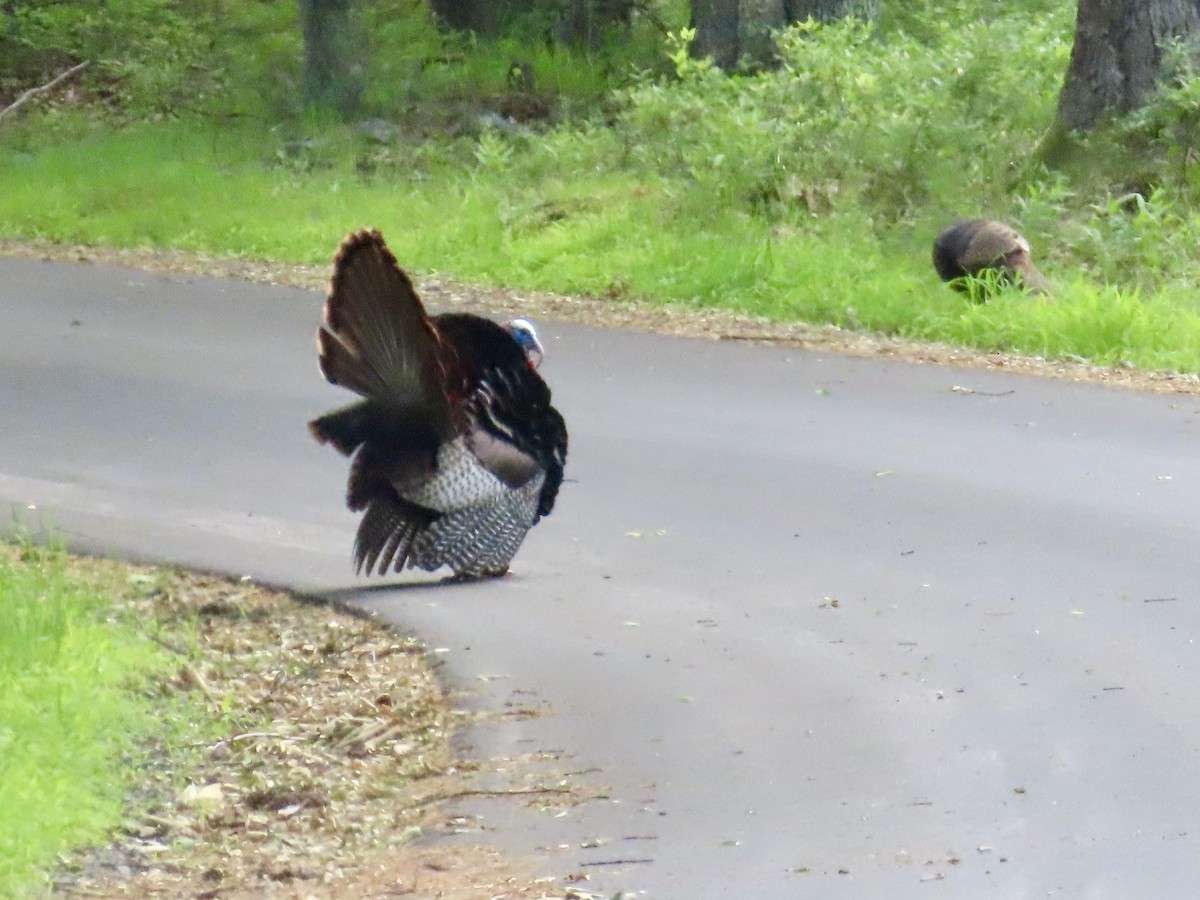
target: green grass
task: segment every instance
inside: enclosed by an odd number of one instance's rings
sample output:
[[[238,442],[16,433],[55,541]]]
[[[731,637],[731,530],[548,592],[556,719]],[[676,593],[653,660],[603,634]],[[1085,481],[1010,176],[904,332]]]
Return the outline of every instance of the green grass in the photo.
[[[69,577],[60,553],[29,547],[17,552],[0,545],[0,897],[16,897],[43,891],[45,872],[63,851],[103,839],[120,822],[129,766],[137,740],[157,728],[149,713],[149,702],[132,690],[147,674],[164,666],[160,650],[132,630],[107,620],[113,600],[95,587]]]
[[[569,133],[530,138],[376,148],[338,129],[323,131],[306,147],[290,154],[282,137],[257,129],[213,129],[192,122],[85,131],[50,142],[0,145],[0,235],[122,247],[146,246],[325,265],[342,234],[356,227],[381,227],[404,264],[422,273],[434,271],[471,281],[742,311],[784,320],[827,322],[861,330],[1060,358],[1129,363],[1149,369],[1200,370],[1200,306],[1187,284],[1192,266],[1151,284],[1106,285],[1080,271],[1058,275],[1053,256],[1046,270],[1055,285],[1055,303],[1046,304],[1009,292],[986,304],[974,304],[938,282],[928,261],[929,243],[944,219],[932,210],[885,228],[853,208],[824,218],[757,215],[735,206],[705,208],[685,180],[654,172],[585,169],[587,155]],[[1122,247],[1146,254],[1144,232],[1159,234],[1164,228],[1123,218],[1105,241],[1109,254]],[[1049,219],[1054,204],[1034,196],[1026,208],[1029,220]]]

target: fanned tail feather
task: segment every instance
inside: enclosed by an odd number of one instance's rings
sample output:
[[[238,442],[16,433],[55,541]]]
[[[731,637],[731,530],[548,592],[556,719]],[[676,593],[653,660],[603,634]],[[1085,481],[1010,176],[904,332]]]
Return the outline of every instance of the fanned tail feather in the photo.
[[[379,373],[344,344],[330,331],[322,327],[318,330],[317,337],[319,366],[323,376],[331,383],[347,388],[364,397],[377,397],[386,395],[388,387]]]
[[[407,274],[400,267],[377,230],[356,232],[345,239],[338,251],[318,343],[320,368],[327,380],[366,396],[444,409],[449,405],[442,387],[443,377],[439,339]]]

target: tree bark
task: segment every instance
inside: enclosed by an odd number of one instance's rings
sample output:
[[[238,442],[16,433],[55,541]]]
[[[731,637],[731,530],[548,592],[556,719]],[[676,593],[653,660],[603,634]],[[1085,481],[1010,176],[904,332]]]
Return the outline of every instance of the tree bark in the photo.
[[[716,65],[727,70],[735,66],[740,54],[739,24],[740,20],[740,0],[691,0],[691,26],[695,31],[692,49],[695,56],[712,58]]]
[[[362,92],[364,73],[356,45],[361,42],[356,25],[354,0],[300,0],[300,14],[304,48],[302,83],[303,100],[306,106],[332,108],[348,118],[357,111]]]
[[[852,15],[864,19],[872,19],[877,12],[879,0],[692,0],[692,26],[697,30],[692,50],[699,56],[710,56],[721,69],[731,69],[744,59],[758,65],[769,65],[774,61],[776,50],[772,33],[791,24],[811,18],[821,22],[832,22]]]
[[[756,65],[771,65],[775,63],[777,50],[772,33],[787,26],[790,22],[786,14],[785,0],[742,0],[739,32],[741,55]]]
[[[1059,125],[1071,130],[1089,130],[1107,113],[1120,113],[1139,108],[1147,102],[1159,78],[1165,49],[1172,40],[1182,40],[1195,52],[1200,36],[1200,0],[1079,0],[1075,41],[1069,66],[1059,100]]]
[[[788,24],[784,9],[784,0],[692,0],[692,26],[696,31],[692,52],[699,56],[709,56],[721,69],[732,70],[743,58],[758,64],[768,64],[773,60],[775,48],[770,33]]]
[[[443,27],[462,32],[472,31],[485,36],[497,36],[501,23],[498,6],[507,8],[508,4],[494,0],[430,0],[430,6],[436,17]]]
[[[628,28],[635,4],[634,0],[565,0],[555,31],[556,40],[573,47],[584,47],[594,50],[602,44],[606,33],[614,28]]]
[[[874,19],[878,12],[879,0],[784,0],[785,13],[789,22],[798,22],[810,19],[823,23],[833,22],[851,16],[868,21]]]

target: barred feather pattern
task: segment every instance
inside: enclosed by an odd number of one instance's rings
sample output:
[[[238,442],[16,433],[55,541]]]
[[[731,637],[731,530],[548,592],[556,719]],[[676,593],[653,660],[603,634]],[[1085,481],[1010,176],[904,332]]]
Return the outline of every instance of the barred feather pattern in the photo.
[[[499,500],[509,489],[494,474],[483,467],[468,447],[465,437],[461,435],[440,445],[437,452],[436,475],[403,493],[404,499],[441,513],[451,513],[473,506],[488,505]]]
[[[539,494],[545,476],[539,476],[517,489],[506,488],[488,503],[468,507],[440,516],[426,529],[417,534],[413,541],[409,565],[430,571],[447,564],[457,576],[468,578],[504,574],[536,519]]]
[[[402,499],[441,513],[427,526],[415,532],[408,555],[408,566],[432,571],[446,564],[461,578],[504,573],[536,519],[544,475],[540,475],[518,488],[509,487],[479,463],[462,436],[439,446],[436,476],[405,492]]]

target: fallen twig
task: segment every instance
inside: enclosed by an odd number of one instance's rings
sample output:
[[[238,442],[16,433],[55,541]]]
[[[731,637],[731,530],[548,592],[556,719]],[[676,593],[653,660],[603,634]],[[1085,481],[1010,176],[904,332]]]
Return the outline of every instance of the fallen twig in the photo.
[[[171,642],[152,632],[144,628],[141,629],[142,634],[165,649],[177,655],[186,656],[190,655],[188,649],[176,643]]]
[[[728,332],[719,334],[717,340],[726,341],[765,342],[794,342],[800,339],[798,336],[787,334],[771,334],[737,333]]]
[[[578,863],[580,867],[638,864],[649,864],[655,861],[651,858],[631,858],[627,859],[619,859],[596,861],[590,861]]]
[[[1016,393],[1014,389],[993,392],[969,388],[957,385],[951,387],[952,392],[967,394],[973,394],[983,396],[997,397],[1011,395]]]
[[[570,788],[542,787],[544,788],[499,790],[467,789],[450,793],[435,794],[415,801],[410,805],[416,807],[469,797],[501,797],[531,795],[566,794],[572,793]]]
[[[61,73],[46,84],[29,89],[24,92],[11,104],[0,110],[0,119],[14,111],[33,97],[39,94],[47,92],[69,77],[84,69],[90,64],[90,60],[86,60]]]

